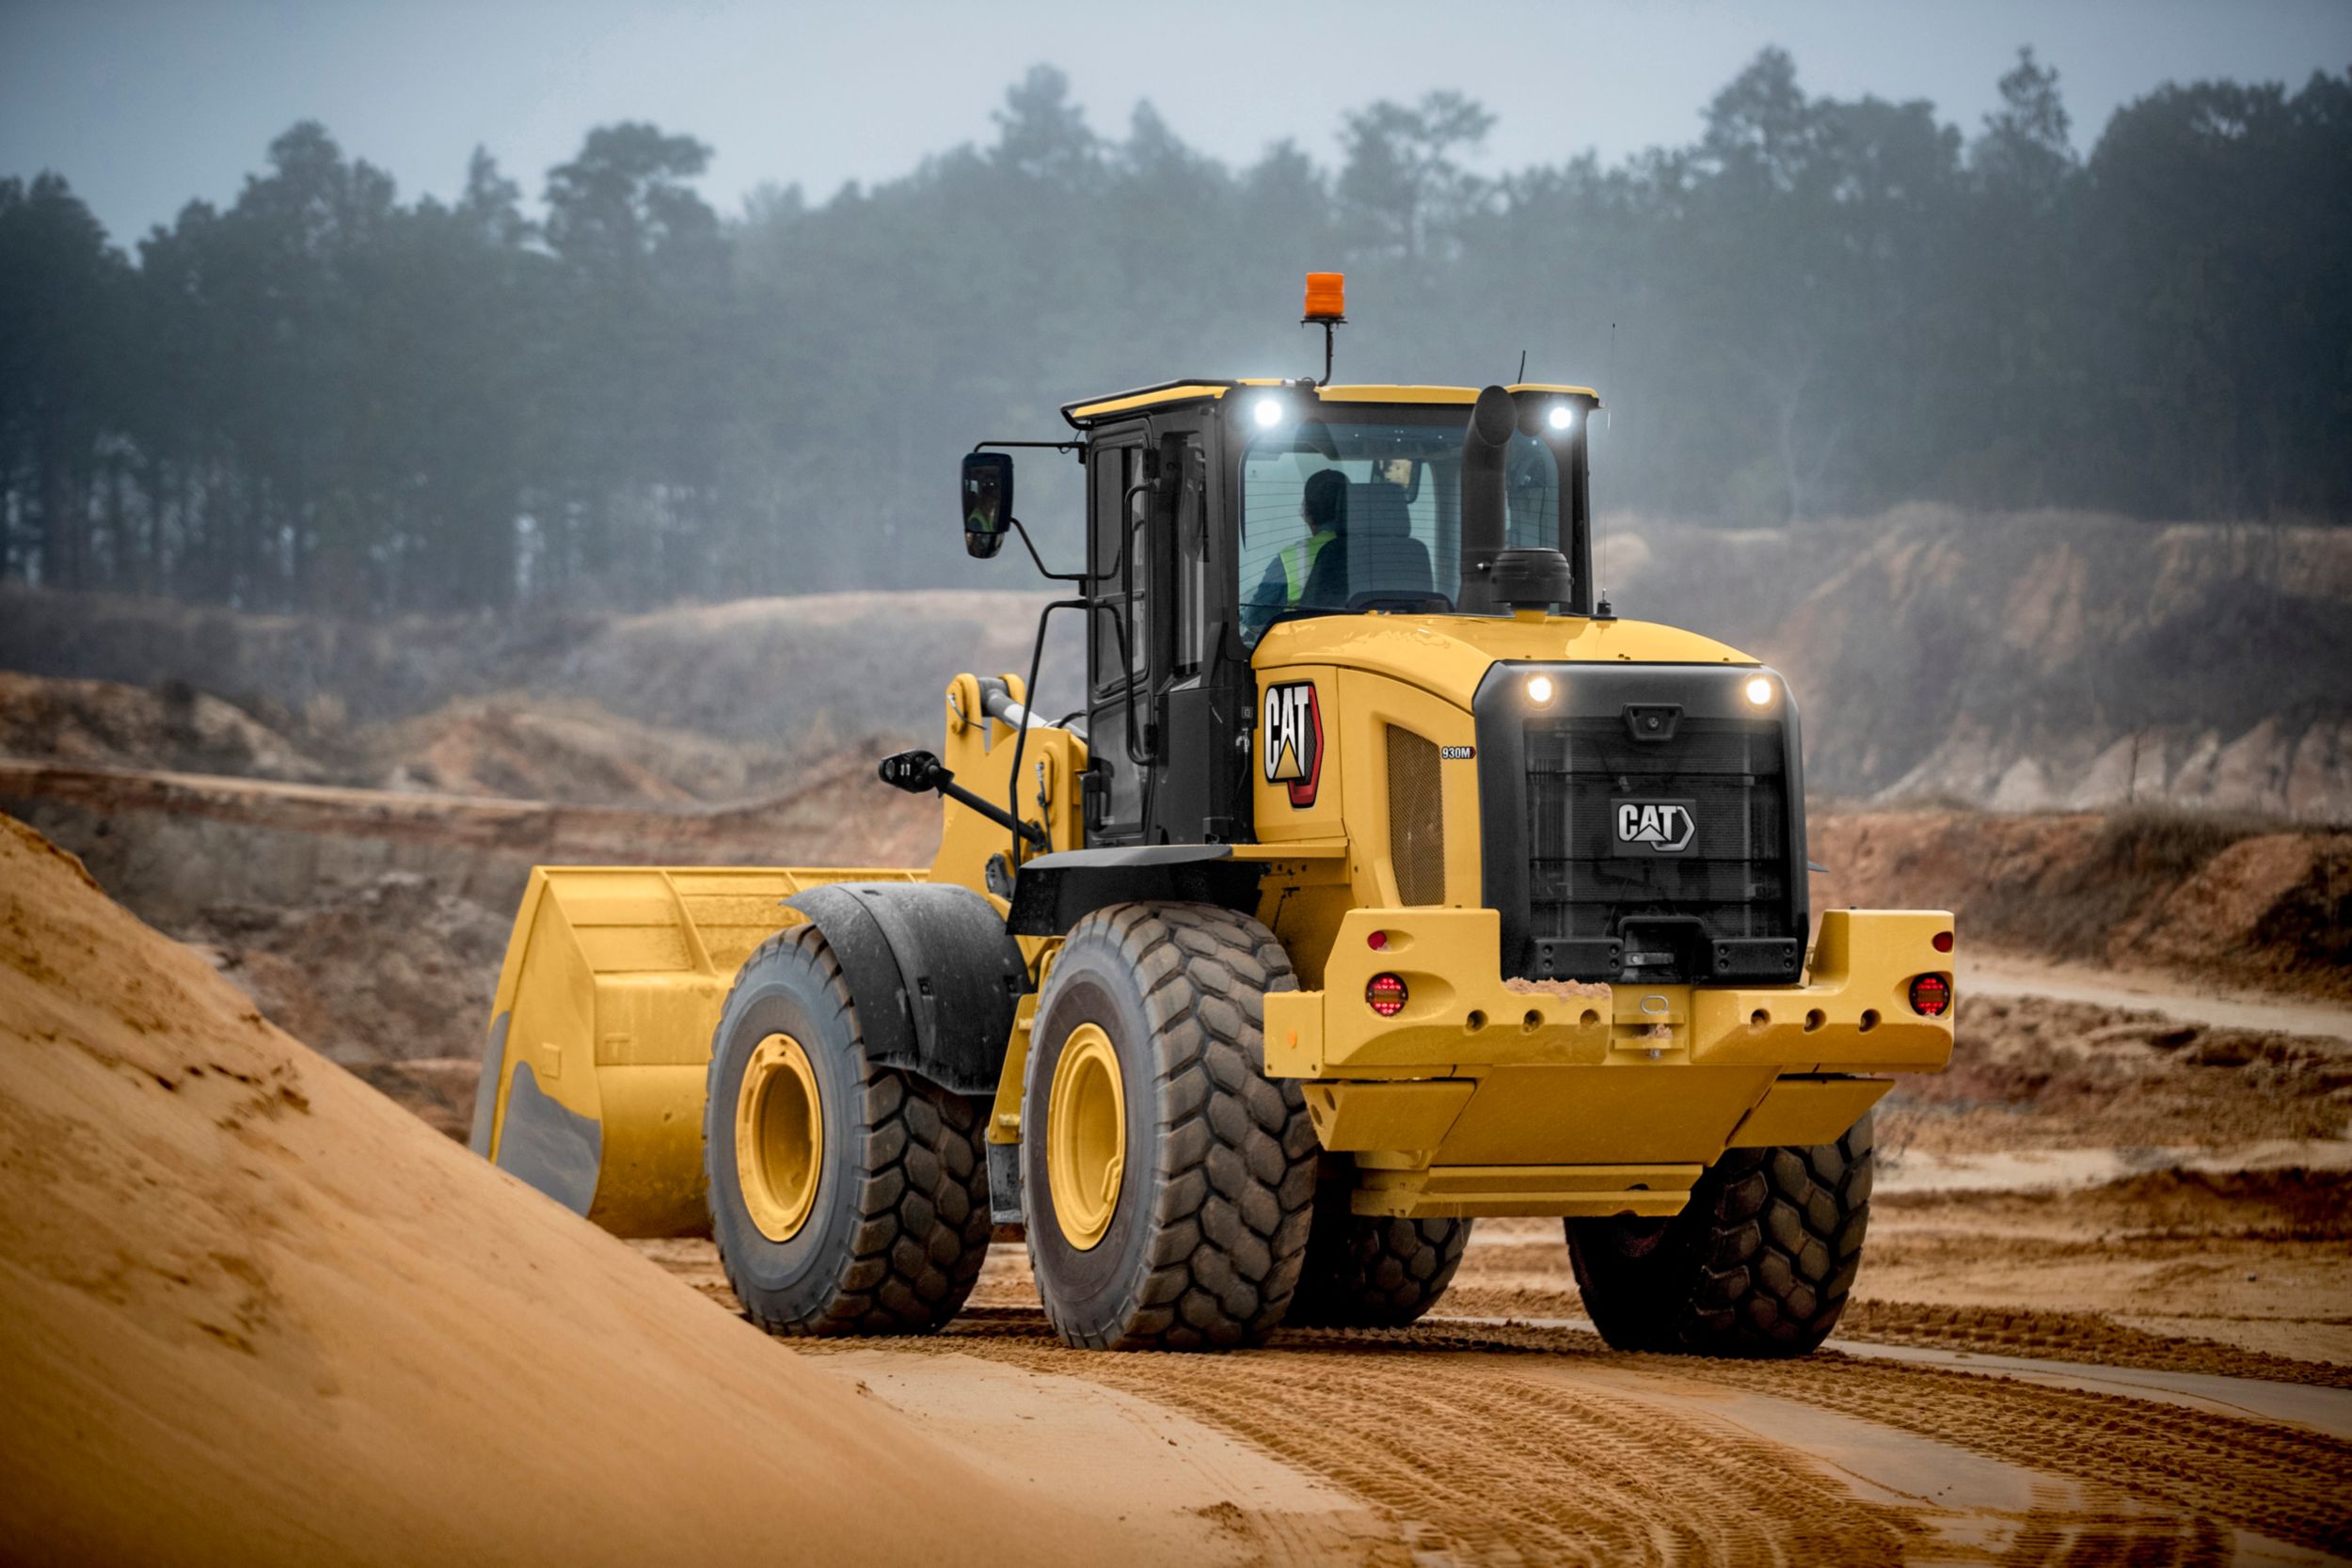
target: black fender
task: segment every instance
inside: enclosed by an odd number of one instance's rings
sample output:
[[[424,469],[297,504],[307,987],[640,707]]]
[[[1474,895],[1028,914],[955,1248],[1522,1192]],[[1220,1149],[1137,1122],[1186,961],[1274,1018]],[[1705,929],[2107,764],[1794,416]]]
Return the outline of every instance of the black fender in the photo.
[[[1070,850],[1037,857],[1022,864],[1017,874],[1006,925],[1011,932],[1026,936],[1062,935],[1093,910],[1134,901],[1177,901],[1205,903],[1255,915],[1263,864],[1235,860],[1226,845],[1158,845]]]
[[[991,1097],[995,1093],[1018,1004],[1030,984],[1023,954],[992,904],[970,889],[951,884],[842,882],[812,887],[784,901],[818,928],[840,965],[855,1006],[868,1063],[911,1071],[959,1096]]]

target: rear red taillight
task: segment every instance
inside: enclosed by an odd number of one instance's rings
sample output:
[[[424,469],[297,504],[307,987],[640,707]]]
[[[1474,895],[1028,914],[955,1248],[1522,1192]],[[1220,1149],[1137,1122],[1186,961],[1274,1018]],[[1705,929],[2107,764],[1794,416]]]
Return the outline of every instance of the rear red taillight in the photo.
[[[1926,1017],[1941,1017],[1949,1011],[1952,1005],[1952,988],[1950,982],[1941,974],[1930,974],[1915,977],[1911,983],[1909,995],[1910,1003],[1915,1011]]]
[[[1367,944],[1370,949],[1375,951],[1385,950],[1389,942],[1388,934],[1383,930],[1375,930],[1367,936]]]
[[[1384,973],[1374,977],[1366,987],[1366,1001],[1375,1012],[1383,1017],[1395,1017],[1406,1004],[1408,993],[1405,982],[1396,974]]]
[[[1938,953],[1949,954],[1952,950],[1954,943],[1954,934],[1949,931],[1936,933],[1932,940],[1932,945]]]

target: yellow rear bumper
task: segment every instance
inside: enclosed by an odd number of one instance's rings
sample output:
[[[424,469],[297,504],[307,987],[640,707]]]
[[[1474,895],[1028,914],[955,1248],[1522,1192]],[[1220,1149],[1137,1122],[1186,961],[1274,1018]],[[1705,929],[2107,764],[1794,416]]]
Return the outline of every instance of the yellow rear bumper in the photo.
[[[1727,1148],[1832,1142],[1890,1087],[1889,1072],[1942,1070],[1953,1046],[1950,1017],[1922,1018],[1908,1004],[1914,975],[1951,972],[1952,957],[1933,944],[1953,924],[1944,911],[1834,911],[1824,914],[1805,985],[1782,988],[1534,986],[1501,980],[1499,917],[1491,910],[1357,910],[1344,917],[1320,989],[1266,998],[1266,1069],[1300,1080],[1324,1147],[1356,1157],[1358,1212],[1409,1215],[1673,1213],[1694,1179]],[[1381,973],[1404,978],[1409,999],[1395,1018],[1381,1018],[1365,1001],[1367,984]]]

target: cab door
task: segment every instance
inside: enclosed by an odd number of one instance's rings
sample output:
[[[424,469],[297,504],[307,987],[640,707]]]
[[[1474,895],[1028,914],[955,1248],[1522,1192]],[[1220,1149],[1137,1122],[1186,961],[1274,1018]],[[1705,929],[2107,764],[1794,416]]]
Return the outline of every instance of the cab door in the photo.
[[[1219,499],[1214,476],[1213,432],[1204,414],[1178,412],[1097,436],[1089,444],[1089,584],[1095,603],[1089,643],[1089,843],[1106,845],[1223,842],[1234,838],[1246,784],[1233,742],[1247,721],[1248,671],[1230,647],[1232,553],[1216,543]]]
[[[1168,617],[1168,660],[1155,703],[1156,738],[1164,760],[1155,776],[1150,818],[1154,843],[1232,843],[1246,839],[1248,817],[1248,750],[1255,685],[1237,634],[1233,551],[1230,531],[1218,528],[1224,506],[1214,480],[1213,430],[1202,428],[1164,435],[1160,444],[1167,541],[1162,555]]]
[[[1152,474],[1156,465],[1140,426],[1097,436],[1089,445],[1089,590],[1088,738],[1089,766],[1084,788],[1089,844],[1118,845],[1145,842],[1154,741],[1152,723],[1155,664],[1154,590],[1161,576],[1153,548]]]

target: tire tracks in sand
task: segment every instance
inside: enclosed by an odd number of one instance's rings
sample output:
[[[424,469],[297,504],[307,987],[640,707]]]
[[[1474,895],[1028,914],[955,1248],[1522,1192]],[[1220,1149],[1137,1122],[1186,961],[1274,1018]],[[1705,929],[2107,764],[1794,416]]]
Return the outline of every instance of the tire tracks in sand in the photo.
[[[1064,1350],[1034,1314],[1018,1314],[921,1342],[930,1351],[974,1354],[1036,1371],[1073,1375],[1183,1411],[1377,1505],[1396,1521],[1407,1544],[1424,1560],[1489,1563],[1677,1561],[1751,1563],[1886,1560],[1900,1557],[1906,1529],[1891,1512],[1855,1505],[1834,1481],[1788,1468],[1785,1451],[1741,1433],[1700,1430],[1624,1402],[1590,1398],[1520,1372],[1525,1356],[1429,1353],[1413,1344],[1352,1341],[1327,1348],[1271,1348],[1233,1356],[1084,1354]],[[1775,1478],[1768,1489],[1754,1485],[1759,1473]]]
[[[1060,1347],[1036,1310],[983,1307],[933,1339],[893,1341],[893,1350],[967,1354],[1097,1383],[1180,1410],[1378,1505],[1424,1560],[1490,1563],[1674,1561],[1756,1564],[1964,1557],[2024,1563],[2122,1559],[2156,1564],[2227,1560],[2233,1530],[2334,1554],[2352,1554],[2352,1445],[2313,1432],[1945,1369],[1871,1363],[1827,1353],[1795,1363],[1736,1363],[1617,1354],[1578,1330],[1430,1324],[1405,1331],[1285,1331],[1263,1350],[1235,1356],[1090,1355]],[[1976,1548],[1929,1493],[1858,1484],[1836,1464],[1741,1424],[1730,1411],[1744,1396],[1769,1416],[1772,1401],[1811,1407],[1894,1447],[1915,1438],[1928,1466],[1953,1449],[2014,1477],[2019,1497],[2007,1507],[1975,1510]]]
[[[2317,1361],[2253,1350],[2220,1341],[2156,1334],[2123,1323],[2101,1312],[2039,1310],[1980,1304],[1932,1304],[1858,1297],[1851,1302],[1836,1330],[1835,1345],[1868,1343],[2073,1362],[2125,1369],[2291,1383],[2352,1390],[2352,1364]],[[1446,1293],[1443,1310],[1450,1316],[1542,1322],[1585,1319],[1583,1305],[1573,1287],[1549,1289],[1457,1284]]]

